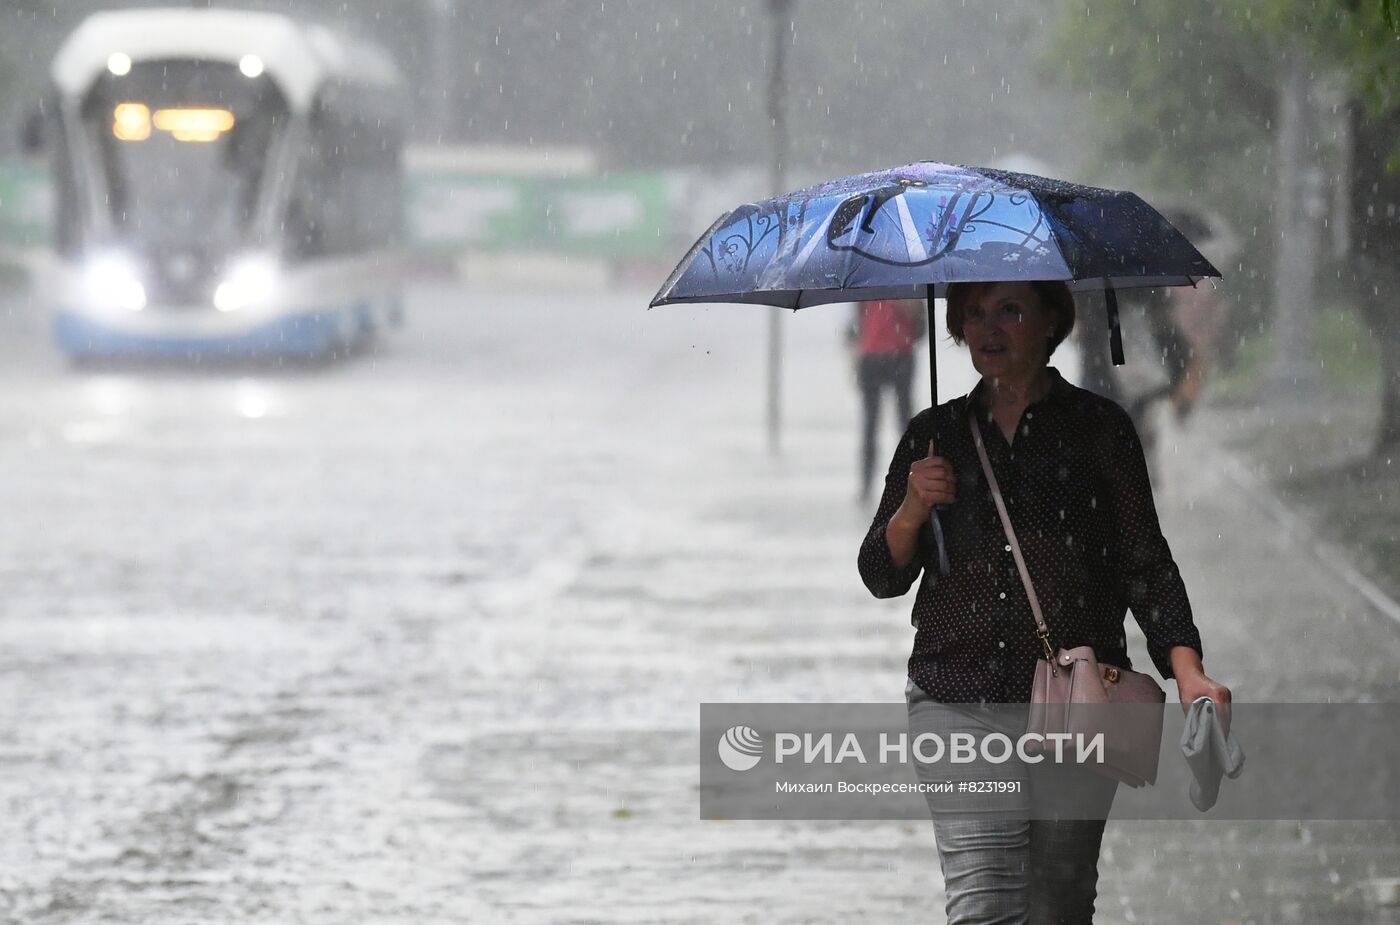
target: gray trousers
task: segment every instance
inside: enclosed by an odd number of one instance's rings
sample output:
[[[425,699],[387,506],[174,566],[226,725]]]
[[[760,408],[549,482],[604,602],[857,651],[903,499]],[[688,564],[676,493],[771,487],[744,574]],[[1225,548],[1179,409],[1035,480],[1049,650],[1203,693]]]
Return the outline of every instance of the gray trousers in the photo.
[[[1019,791],[976,795],[947,792],[926,792],[945,883],[948,925],[1079,925],[1092,922],[1097,891],[1098,862],[1105,821],[1117,789],[1116,781],[1079,768],[1022,762],[1014,758],[999,764],[978,761],[960,766],[916,764],[921,782],[928,784],[947,782],[1005,782]],[[911,681],[906,686],[910,739],[931,732],[948,742],[954,733],[969,733],[979,738],[990,732],[1002,732],[1014,738],[1025,728],[1012,730],[971,709],[937,703]],[[1047,818],[1047,807],[1066,808],[1061,818]]]

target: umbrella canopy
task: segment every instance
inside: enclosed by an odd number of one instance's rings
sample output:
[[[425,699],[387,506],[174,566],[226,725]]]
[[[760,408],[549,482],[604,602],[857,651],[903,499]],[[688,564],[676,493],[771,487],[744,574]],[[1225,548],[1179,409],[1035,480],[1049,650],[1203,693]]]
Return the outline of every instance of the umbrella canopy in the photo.
[[[829,181],[781,197],[741,206],[721,218],[697,241],[654,297],[651,306],[692,302],[742,302],[793,308],[858,299],[923,298],[953,282],[1061,279],[1077,290],[1189,285],[1220,272],[1158,212],[1134,194],[995,169],[922,162]]]

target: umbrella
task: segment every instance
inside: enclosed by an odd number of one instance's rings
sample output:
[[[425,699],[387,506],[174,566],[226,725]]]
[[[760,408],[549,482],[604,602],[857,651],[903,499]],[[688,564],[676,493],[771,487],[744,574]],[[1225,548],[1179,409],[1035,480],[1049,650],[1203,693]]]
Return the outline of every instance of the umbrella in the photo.
[[[799,309],[825,303],[870,299],[927,298],[931,332],[933,300],[952,282],[1063,280],[1074,290],[1104,290],[1114,365],[1123,363],[1116,288],[1191,285],[1219,273],[1166,218],[1134,194],[997,169],[921,162],[823,182],[787,195],[738,207],[720,218],[689,250],[650,304],[739,302]],[[942,574],[949,569],[936,510],[931,516]],[[929,336],[931,399],[938,405],[935,344]]]

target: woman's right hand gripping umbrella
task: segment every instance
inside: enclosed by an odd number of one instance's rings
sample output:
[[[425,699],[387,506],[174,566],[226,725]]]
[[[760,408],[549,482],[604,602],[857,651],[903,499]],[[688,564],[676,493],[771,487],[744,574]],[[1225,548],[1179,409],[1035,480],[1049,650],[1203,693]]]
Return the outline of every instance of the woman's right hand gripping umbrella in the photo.
[[[911,466],[904,500],[886,526],[886,538],[895,566],[902,568],[908,565],[915,555],[920,529],[927,522],[935,505],[951,504],[956,501],[956,475],[949,459],[935,455],[934,445],[930,441],[928,457],[914,461]]]

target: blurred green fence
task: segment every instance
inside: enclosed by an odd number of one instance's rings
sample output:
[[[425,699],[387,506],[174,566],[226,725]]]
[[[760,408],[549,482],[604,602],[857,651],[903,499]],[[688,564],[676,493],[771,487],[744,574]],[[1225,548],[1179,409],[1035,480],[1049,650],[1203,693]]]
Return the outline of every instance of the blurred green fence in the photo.
[[[410,243],[422,249],[456,251],[476,250],[550,252],[605,257],[647,257],[665,254],[669,243],[664,234],[669,219],[666,181],[662,174],[643,173],[568,178],[496,176],[483,174],[421,171],[406,177],[406,219]]]

